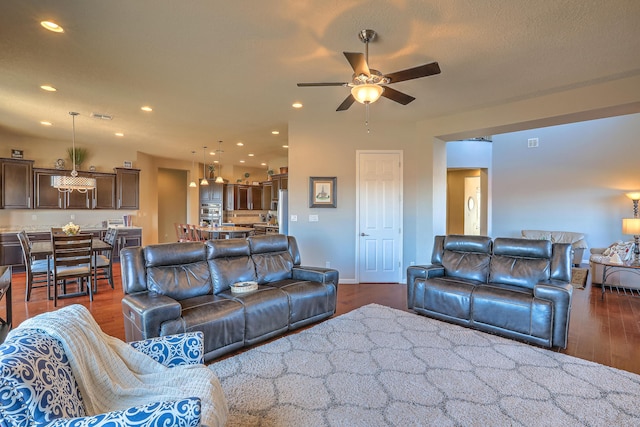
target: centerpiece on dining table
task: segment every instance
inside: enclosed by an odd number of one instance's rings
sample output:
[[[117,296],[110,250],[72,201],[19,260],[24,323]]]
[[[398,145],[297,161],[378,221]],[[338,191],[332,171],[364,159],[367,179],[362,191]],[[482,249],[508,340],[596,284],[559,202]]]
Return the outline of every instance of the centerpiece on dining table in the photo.
[[[67,235],[75,235],[79,233],[80,231],[80,226],[76,225],[72,222],[69,222],[69,223],[62,227],[62,231]]]

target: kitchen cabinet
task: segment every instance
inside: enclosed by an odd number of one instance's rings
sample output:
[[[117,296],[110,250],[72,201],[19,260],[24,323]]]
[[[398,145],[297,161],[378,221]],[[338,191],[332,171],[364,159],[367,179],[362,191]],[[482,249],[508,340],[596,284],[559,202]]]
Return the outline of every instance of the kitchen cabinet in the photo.
[[[278,198],[278,192],[281,188],[283,190],[288,188],[288,174],[279,174],[277,175],[272,175],[272,199],[271,197],[272,202],[275,202],[275,206],[277,206]]]
[[[68,173],[68,171],[63,171],[48,169],[38,169],[34,168],[33,172],[34,186],[34,193],[35,197],[34,204],[34,209],[63,209],[65,205],[65,193],[60,193],[57,189],[52,186],[51,178],[62,173]]]
[[[96,189],[93,193],[92,204],[92,209],[116,209],[116,201],[115,197],[116,193],[116,176],[113,174],[103,173],[94,173],[93,176],[96,180]]]
[[[222,204],[223,200],[224,184],[220,183],[214,183],[212,179],[207,186],[200,186],[199,190],[200,200],[200,204],[208,204],[217,203]]]
[[[60,192],[52,186],[51,180],[53,176],[58,176],[62,174],[69,174],[71,171],[66,171],[51,169],[45,169],[33,168],[35,202],[34,200],[34,208],[39,209],[90,209],[94,191],[93,189],[83,193],[77,191],[69,192]],[[91,174],[84,172],[80,172],[79,176],[89,177]]]
[[[273,190],[273,185],[271,181],[267,181],[262,183],[262,210],[271,210],[271,206]]]
[[[225,192],[224,209],[227,210],[262,210],[262,190],[263,192],[262,186],[230,184],[226,186]]]
[[[127,168],[115,168],[116,176],[117,209],[124,209],[135,210],[139,209],[139,174],[140,170]]]
[[[137,228],[118,228],[118,237],[116,243],[116,249],[114,253],[114,260],[119,262],[120,256],[120,252],[123,248],[128,247],[138,247],[142,246],[142,230]]]
[[[28,160],[8,159],[0,159],[1,199],[2,209],[32,209],[32,204],[33,186],[32,184],[33,174],[32,170],[33,166],[33,161]]]

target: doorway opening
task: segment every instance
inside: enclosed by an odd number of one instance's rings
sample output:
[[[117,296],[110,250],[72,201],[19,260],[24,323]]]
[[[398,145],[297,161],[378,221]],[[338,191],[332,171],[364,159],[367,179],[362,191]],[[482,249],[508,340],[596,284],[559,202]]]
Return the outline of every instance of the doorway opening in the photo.
[[[484,168],[463,169],[463,168],[447,169],[447,234],[482,235],[487,235],[488,231],[487,211],[488,201],[487,193],[488,185],[488,170]]]

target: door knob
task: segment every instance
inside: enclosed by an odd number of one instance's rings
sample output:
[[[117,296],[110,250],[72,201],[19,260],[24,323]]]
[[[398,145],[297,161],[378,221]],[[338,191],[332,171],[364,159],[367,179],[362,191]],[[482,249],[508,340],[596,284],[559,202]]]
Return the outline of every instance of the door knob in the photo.
[[[361,232],[360,236],[365,237],[363,236],[368,236],[370,235],[363,233],[365,232]]]

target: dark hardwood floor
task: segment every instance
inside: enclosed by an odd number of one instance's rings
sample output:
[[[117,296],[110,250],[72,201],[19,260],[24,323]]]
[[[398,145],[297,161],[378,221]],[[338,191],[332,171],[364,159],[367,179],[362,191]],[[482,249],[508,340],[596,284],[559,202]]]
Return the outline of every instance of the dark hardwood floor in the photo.
[[[601,297],[601,287],[592,288],[589,277],[585,290],[574,290],[568,347],[563,350],[555,350],[569,355],[640,374],[640,297],[607,292],[603,301]],[[113,273],[116,277],[114,290],[105,282],[99,283],[99,290],[91,303],[87,296],[58,300],[58,307],[76,303],[85,305],[106,333],[124,340],[123,318],[121,308],[122,291],[119,265],[115,264]],[[369,303],[375,303],[407,311],[406,304],[406,284],[352,284],[354,285],[339,285],[337,315],[342,314]],[[13,322],[15,327],[26,318],[54,309],[53,302],[46,299],[46,289],[34,289],[29,303],[24,302],[25,277],[23,273],[13,273]],[[4,303],[0,307],[0,316],[4,318]]]

